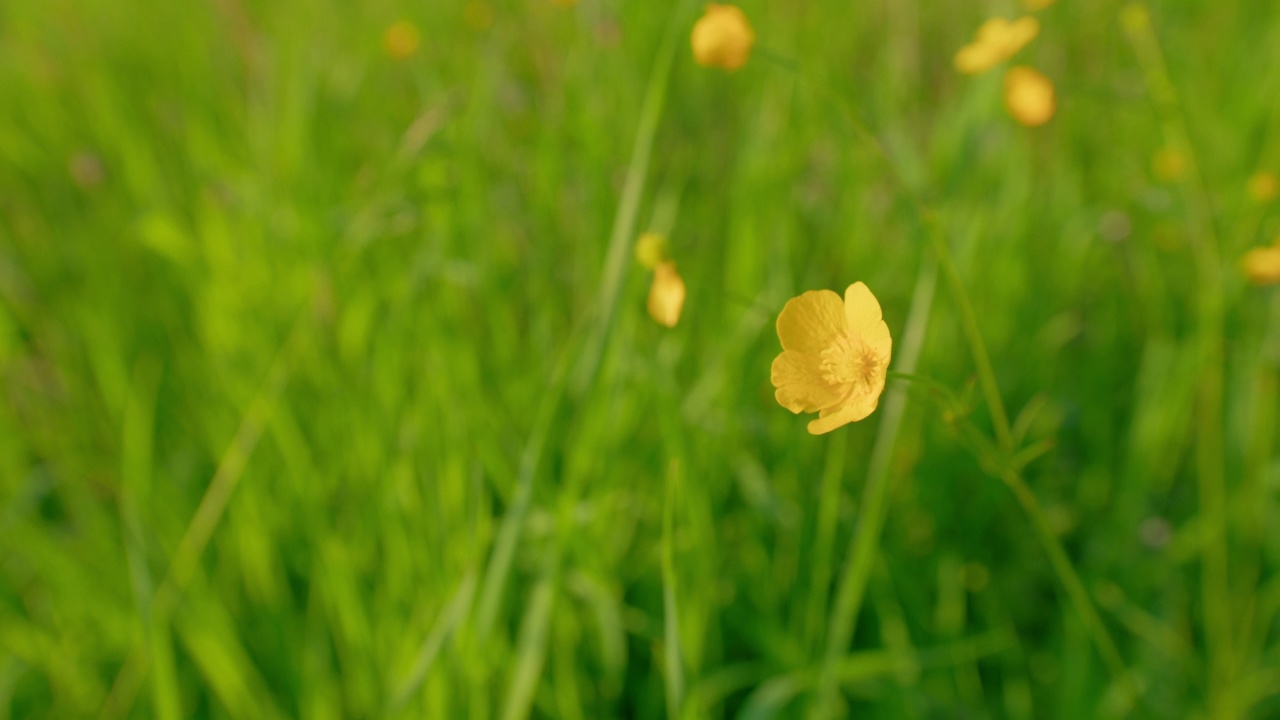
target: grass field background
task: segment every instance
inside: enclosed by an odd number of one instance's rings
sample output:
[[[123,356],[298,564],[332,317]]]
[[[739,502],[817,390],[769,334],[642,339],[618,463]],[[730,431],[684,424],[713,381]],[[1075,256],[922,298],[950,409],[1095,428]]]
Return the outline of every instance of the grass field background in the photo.
[[[1268,0],[1152,3],[1149,20],[1113,1],[1063,0],[1037,13],[1043,31],[1018,58],[1054,80],[1059,109],[1047,126],[1024,129],[1003,110],[1000,72],[960,76],[951,58],[987,16],[1025,13],[1016,3],[743,2],[758,39],[751,61],[734,74],[695,65],[687,42],[700,2],[334,2],[315,0],[19,0],[0,4],[0,718],[910,718],[1280,718],[1280,534],[1277,530],[1280,299],[1243,281],[1237,258],[1280,233],[1280,207],[1245,192],[1255,171],[1280,171],[1280,7]],[[891,378],[880,411],[819,438],[773,399],[774,320],[788,297],[861,280],[877,294],[895,341],[895,365],[926,379]],[[665,233],[689,293],[678,327],[661,328],[644,311],[649,275],[631,259],[631,243],[645,229]],[[965,328],[969,302],[1014,436],[1006,446]],[[383,33],[399,19],[416,26],[422,41],[406,58],[388,54]],[[867,578],[860,605],[839,599],[860,544]],[[1060,546],[1084,593],[1073,597],[1049,549]],[[884,527],[861,544],[854,533],[879,511]],[[1119,651],[1120,671],[1099,647],[1105,635]],[[940,272],[932,236],[950,248]],[[1012,471],[1035,499],[1013,493]]]

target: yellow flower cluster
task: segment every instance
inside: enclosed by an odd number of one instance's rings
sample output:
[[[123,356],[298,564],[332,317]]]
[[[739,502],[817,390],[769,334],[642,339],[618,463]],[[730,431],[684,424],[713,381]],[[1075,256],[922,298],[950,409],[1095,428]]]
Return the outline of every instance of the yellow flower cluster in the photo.
[[[983,73],[1010,59],[1036,38],[1040,30],[1040,23],[1035,17],[1025,16],[1012,21],[999,17],[989,19],[980,26],[973,41],[960,49],[954,57],[954,65],[959,72],[967,74]],[[1052,118],[1056,110],[1055,88],[1051,80],[1035,69],[1025,66],[1016,66],[1009,69],[1004,75],[1004,104],[1010,116],[1023,125],[1033,127],[1045,124]],[[1040,2],[1032,4],[1033,9],[1045,7],[1052,2]]]

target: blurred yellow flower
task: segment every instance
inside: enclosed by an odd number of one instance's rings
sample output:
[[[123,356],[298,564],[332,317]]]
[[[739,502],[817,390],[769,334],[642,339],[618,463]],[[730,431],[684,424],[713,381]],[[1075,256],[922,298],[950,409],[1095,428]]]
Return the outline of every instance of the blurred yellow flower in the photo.
[[[707,67],[717,67],[729,71],[734,71],[746,64],[756,37],[750,24],[742,10],[735,6],[726,4],[708,3],[702,17],[694,24],[691,35],[692,50],[696,62]]]
[[[1025,126],[1032,127],[1042,125],[1051,119],[1056,109],[1054,87],[1049,78],[1034,69],[1024,66],[1014,66],[1007,71],[1004,78],[1004,98],[1006,109],[1014,119]]]
[[[1247,190],[1250,198],[1259,203],[1265,203],[1275,199],[1280,192],[1280,181],[1274,173],[1267,171],[1259,171],[1250,177],[1247,186]]]
[[[975,41],[961,48],[954,57],[954,65],[958,71],[968,74],[976,74],[981,73],[1010,58],[1036,37],[1039,31],[1039,20],[1030,16],[1025,16],[1014,21],[1010,21],[1000,17],[989,19],[980,26],[977,32]]]
[[[406,20],[399,20],[389,26],[384,35],[384,48],[389,56],[396,59],[406,59],[415,53],[420,43],[420,33],[414,24]]]
[[[656,265],[648,299],[648,311],[655,321],[669,328],[675,327],[679,320],[686,295],[685,283],[677,271],[675,263],[670,261],[663,261]]]
[[[777,320],[777,331],[784,351],[772,362],[771,381],[776,389],[775,397],[781,405],[794,413],[819,411],[819,417],[808,424],[809,433],[822,434],[849,423],[864,419],[875,410],[884,387],[892,348],[891,336],[877,300],[864,283],[858,282],[847,287],[843,301],[837,293],[829,290],[809,291],[787,302]]]
[[[1178,150],[1171,147],[1161,148],[1152,158],[1151,165],[1153,174],[1163,182],[1176,182],[1184,178],[1187,170],[1187,158]]]
[[[1280,238],[1273,245],[1253,248],[1242,257],[1240,263],[1241,270],[1249,282],[1256,285],[1267,285],[1280,283]]]
[[[667,257],[668,242],[666,237],[656,232],[646,232],[638,239],[635,248],[636,261],[645,268],[653,270]]]

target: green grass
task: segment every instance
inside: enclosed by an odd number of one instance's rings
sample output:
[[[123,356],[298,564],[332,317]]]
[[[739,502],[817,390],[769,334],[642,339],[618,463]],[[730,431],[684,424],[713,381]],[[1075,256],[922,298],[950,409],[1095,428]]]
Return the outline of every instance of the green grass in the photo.
[[[1150,27],[1123,22],[1121,3],[1065,0],[1040,13],[1042,34],[1018,57],[1056,82],[1059,112],[1044,128],[1021,128],[1002,110],[1000,72],[962,78],[950,58],[986,16],[1016,13],[1016,4],[743,2],[759,39],[752,61],[733,75],[695,65],[686,40],[701,3],[395,2],[41,0],[0,4],[0,718],[681,718],[1273,718],[1280,713],[1280,535],[1274,528],[1279,476],[1280,297],[1242,281],[1237,257],[1280,234],[1280,204],[1250,201],[1244,184],[1258,168],[1280,173],[1280,8],[1267,1],[1152,4]],[[863,280],[877,293],[895,340],[896,379],[870,419],[817,438],[773,399],[768,367],[780,349],[773,322],[788,297]],[[668,331],[645,314],[648,277],[629,254],[638,232],[663,230],[689,290],[681,324]],[[381,33],[400,18],[421,29],[421,48],[405,61],[386,56]],[[1156,178],[1151,157],[1171,146],[1189,161],[1183,180]]]

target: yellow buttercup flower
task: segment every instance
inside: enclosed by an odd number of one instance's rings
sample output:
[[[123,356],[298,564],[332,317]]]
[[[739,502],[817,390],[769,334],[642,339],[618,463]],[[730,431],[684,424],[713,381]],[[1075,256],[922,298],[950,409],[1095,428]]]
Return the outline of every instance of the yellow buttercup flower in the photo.
[[[1012,57],[1036,37],[1040,28],[1038,19],[1030,16],[1025,16],[1014,21],[1010,21],[1000,17],[989,19],[980,26],[973,42],[961,48],[954,57],[954,65],[958,71],[968,74],[976,74],[984,72]]]
[[[1049,78],[1034,69],[1024,66],[1016,66],[1007,70],[1004,80],[1004,99],[1007,111],[1018,122],[1029,127],[1042,125],[1050,120],[1054,114],[1056,107],[1054,86]]]
[[[389,56],[396,59],[406,59],[415,53],[420,43],[419,31],[414,24],[406,20],[399,20],[390,25],[384,35],[384,48]]]
[[[675,263],[671,261],[663,261],[654,268],[654,274],[648,298],[648,311],[655,321],[669,328],[675,327],[679,320],[686,295],[686,285],[677,271]]]
[[[694,25],[691,35],[692,50],[696,62],[704,66],[721,68],[728,71],[734,71],[746,64],[756,37],[743,11],[734,5],[711,3],[706,6],[703,16]]]
[[[1240,267],[1246,278],[1251,283],[1257,285],[1268,285],[1280,283],[1280,238],[1273,245],[1254,248],[1250,250],[1241,258]]]
[[[822,434],[849,423],[864,419],[875,410],[884,387],[892,348],[891,336],[877,300],[864,283],[858,282],[847,287],[843,301],[837,293],[829,290],[810,291],[788,301],[777,319],[777,332],[784,351],[772,362],[771,375],[777,401],[793,413],[818,412],[820,417],[807,424],[810,434]]]
[[[1280,192],[1280,181],[1274,173],[1267,171],[1258,171],[1248,180],[1247,190],[1251,199],[1259,203],[1265,203],[1275,199]]]

